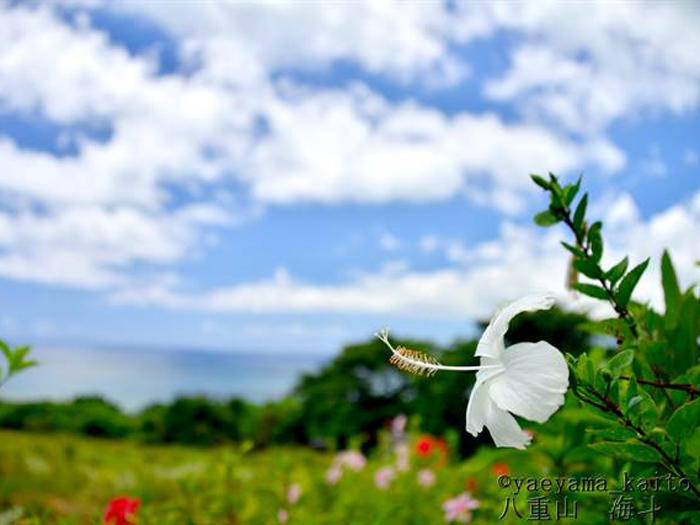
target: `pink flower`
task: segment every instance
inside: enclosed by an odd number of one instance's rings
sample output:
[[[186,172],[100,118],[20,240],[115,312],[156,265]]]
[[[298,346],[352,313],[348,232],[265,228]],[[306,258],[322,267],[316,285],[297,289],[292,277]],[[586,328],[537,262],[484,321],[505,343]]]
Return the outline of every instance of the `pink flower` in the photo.
[[[375,484],[378,489],[384,490],[388,488],[392,480],[395,478],[396,474],[394,468],[390,467],[384,467],[375,472]]]
[[[287,523],[287,522],[289,518],[289,512],[283,509],[280,509],[277,514],[278,521],[283,524]]]
[[[400,472],[406,472],[410,469],[410,465],[409,461],[410,457],[410,449],[407,443],[401,443],[396,446],[395,450],[397,458],[396,463],[396,469]]]
[[[335,463],[340,467],[346,466],[354,471],[359,471],[363,469],[366,464],[366,460],[362,453],[355,451],[348,450],[338,453],[335,459]]]
[[[339,480],[342,476],[342,471],[340,467],[333,466],[326,472],[325,477],[327,484],[331,485],[335,485]]]
[[[298,500],[302,493],[301,487],[298,483],[294,483],[288,487],[286,495],[287,499],[290,504],[295,504]]]
[[[400,414],[391,420],[391,432],[396,438],[400,437],[404,434],[407,422],[407,418],[405,414]]]
[[[435,483],[436,477],[433,471],[429,469],[423,469],[418,472],[417,478],[420,485],[427,488],[432,487]]]
[[[468,492],[464,492],[456,497],[443,503],[443,509],[445,513],[445,519],[447,522],[451,522],[455,521],[463,523],[468,523],[472,518],[471,510],[475,509],[479,507],[479,502],[471,497],[471,496]]]

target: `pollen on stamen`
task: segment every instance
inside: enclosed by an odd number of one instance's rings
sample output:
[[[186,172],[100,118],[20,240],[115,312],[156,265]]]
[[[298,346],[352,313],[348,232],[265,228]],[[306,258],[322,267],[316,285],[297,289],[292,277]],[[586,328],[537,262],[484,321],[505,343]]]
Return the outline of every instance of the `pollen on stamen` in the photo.
[[[390,363],[403,371],[416,375],[429,377],[435,374],[438,370],[432,366],[440,366],[439,362],[429,354],[399,346],[395,351],[390,358]]]

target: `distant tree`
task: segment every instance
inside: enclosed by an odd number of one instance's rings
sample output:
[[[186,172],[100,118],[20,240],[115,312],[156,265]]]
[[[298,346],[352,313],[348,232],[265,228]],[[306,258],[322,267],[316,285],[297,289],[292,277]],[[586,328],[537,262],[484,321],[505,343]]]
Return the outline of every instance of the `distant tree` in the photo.
[[[165,438],[165,415],[167,411],[167,406],[163,404],[157,403],[146,407],[139,413],[137,417],[140,434],[140,438],[147,442],[151,443],[162,442]]]
[[[179,397],[165,409],[163,428],[163,441],[200,445],[211,445],[225,440],[229,419],[228,414],[223,404],[208,399],[204,397]]]
[[[294,392],[301,405],[301,413],[309,438],[332,438],[338,448],[344,448],[350,436],[363,435],[365,448],[373,447],[377,440],[377,431],[386,421],[405,409],[409,401],[408,390],[413,378],[399,372],[389,364],[386,349],[379,341],[373,340],[365,343],[356,344],[345,347],[339,355],[317,373],[303,376]],[[423,342],[418,344],[425,348],[434,346]]]
[[[290,443],[308,443],[309,439],[302,415],[300,404],[295,398],[287,397],[278,401],[270,402],[256,408],[254,412],[254,417],[249,419],[250,429],[246,436],[253,440],[258,448],[265,447],[273,444]]]
[[[72,420],[76,430],[80,433],[96,437],[123,437],[131,433],[134,428],[133,420],[128,416],[122,413],[117,405],[98,396],[83,396],[75,399],[68,409],[72,416]]]

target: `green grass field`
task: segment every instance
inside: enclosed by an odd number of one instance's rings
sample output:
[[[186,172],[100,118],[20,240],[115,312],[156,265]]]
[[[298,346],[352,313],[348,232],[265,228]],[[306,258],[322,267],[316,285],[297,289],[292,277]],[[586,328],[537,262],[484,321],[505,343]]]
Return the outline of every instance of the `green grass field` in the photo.
[[[445,523],[442,503],[469,489],[481,506],[472,513],[473,522],[486,523],[494,521],[502,510],[504,495],[498,490],[496,472],[519,461],[512,452],[495,455],[491,449],[465,463],[436,461],[416,457],[412,449],[409,470],[397,473],[383,491],[375,485],[375,473],[382,467],[395,464],[395,456],[389,452],[372,457],[360,471],[344,469],[339,480],[332,485],[325,478],[335,455],[304,449],[273,448],[265,451],[244,453],[239,445],[204,449],[170,446],[141,445],[131,441],[112,441],[88,439],[65,435],[42,435],[3,431],[0,435],[0,508],[5,520],[22,512],[18,523],[57,523],[64,524],[101,523],[107,503],[115,496],[126,495],[139,498],[142,504],[137,516],[140,524],[278,523],[286,518],[288,523]],[[435,484],[429,487],[419,484],[418,472],[427,465],[435,472]],[[290,503],[287,493],[292,484],[302,489],[298,501]],[[520,454],[523,460],[533,455]]]

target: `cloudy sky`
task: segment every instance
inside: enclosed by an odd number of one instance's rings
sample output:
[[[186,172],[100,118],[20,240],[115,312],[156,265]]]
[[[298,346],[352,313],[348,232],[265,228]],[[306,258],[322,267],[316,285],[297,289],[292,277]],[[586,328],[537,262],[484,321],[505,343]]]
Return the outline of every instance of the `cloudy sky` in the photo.
[[[582,173],[593,202],[590,213],[606,221],[606,262],[630,252],[634,262],[670,247],[684,284],[697,281],[700,238],[700,9],[692,2],[401,3],[390,1],[332,3],[100,2],[3,2],[0,15],[0,331],[15,342],[60,341],[206,348],[330,352],[387,324],[402,333],[445,341],[473,330],[473,319],[489,315],[500,302],[534,290],[554,290],[567,303],[585,307],[564,289],[567,258],[558,245],[564,231],[536,229],[530,217],[544,206],[544,196],[529,180],[528,173],[553,171],[568,179]],[[653,265],[640,286],[642,297],[659,304],[658,265]]]

